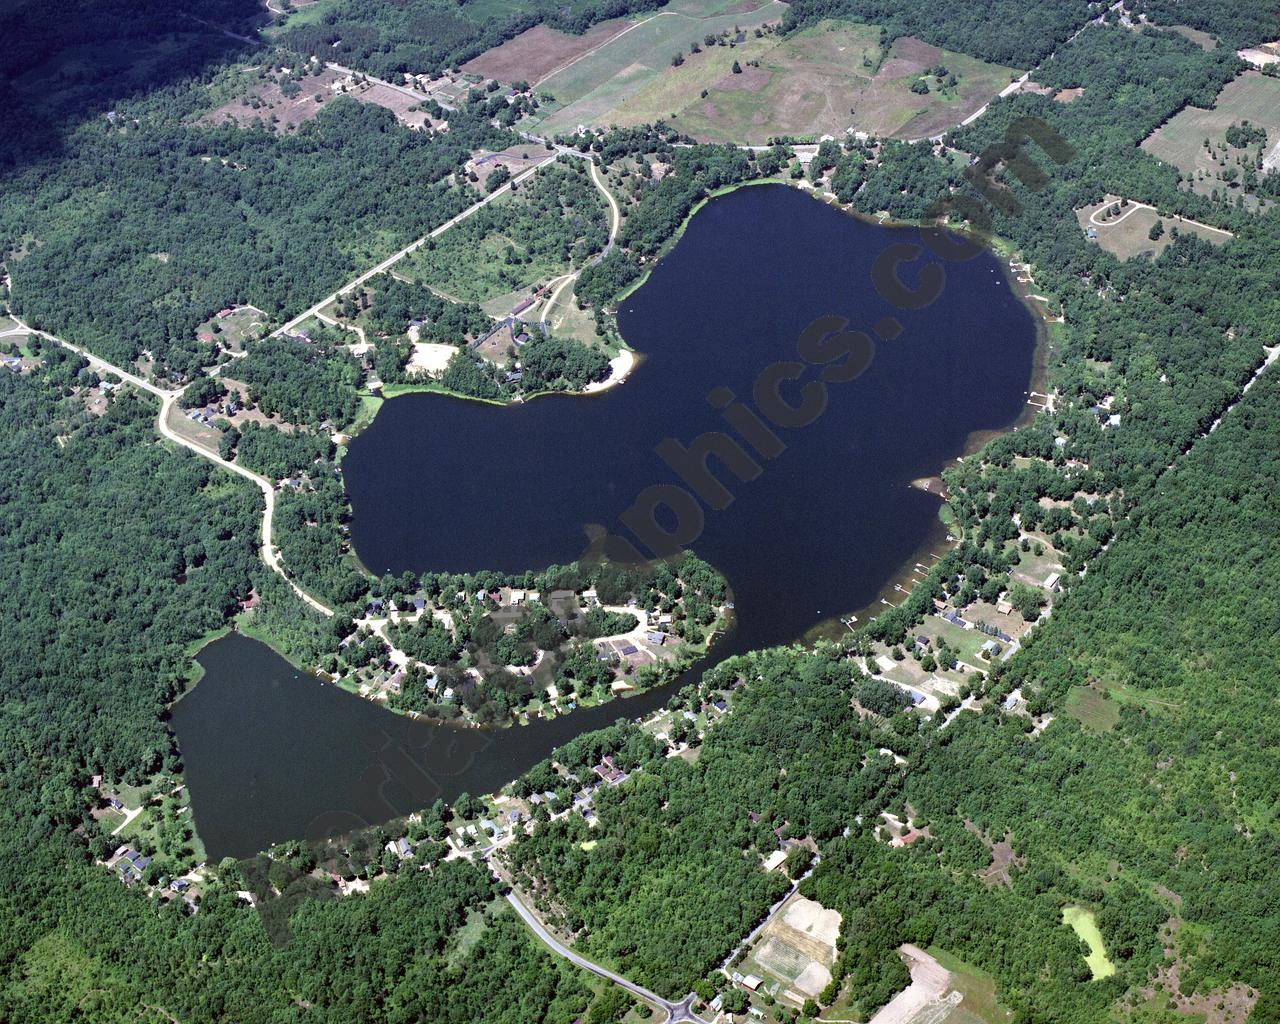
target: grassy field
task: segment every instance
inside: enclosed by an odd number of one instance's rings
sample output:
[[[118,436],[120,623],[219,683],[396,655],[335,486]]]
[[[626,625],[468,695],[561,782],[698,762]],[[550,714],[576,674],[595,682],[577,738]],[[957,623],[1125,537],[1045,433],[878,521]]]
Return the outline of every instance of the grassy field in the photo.
[[[229,351],[242,351],[247,340],[255,340],[266,332],[268,318],[264,312],[252,306],[238,306],[226,317],[212,317],[197,328],[197,336],[201,341],[218,342]]]
[[[641,22],[543,82],[538,91],[554,97],[537,123],[546,132],[572,131],[579,124],[610,124],[610,112],[671,67],[671,58],[678,52],[687,53],[691,44],[705,36],[738,29],[750,33],[756,26],[780,21],[786,7],[778,0],[773,0],[751,11],[736,13],[713,13],[724,6],[723,0],[687,0]]]
[[[1011,1019],[1013,1013],[999,1004],[994,980],[989,974],[936,947],[931,947],[926,951],[935,958],[941,966],[951,973],[951,987],[962,994],[962,1001],[948,1012],[937,1024],[1003,1024]]]
[[[597,24],[581,35],[574,36],[540,24],[462,65],[462,71],[509,83],[523,80],[536,85],[564,66],[613,38],[632,24],[620,18]]]
[[[1116,968],[1106,955],[1104,942],[1093,913],[1081,907],[1071,906],[1063,909],[1063,921],[1072,927],[1083,942],[1088,945],[1090,952],[1086,959],[1095,980],[1101,980],[1115,974]]]
[[[778,135],[809,137],[840,134],[851,127],[878,135],[927,136],[957,124],[1001,90],[1017,72],[906,38],[896,40],[887,53],[880,49],[878,27],[831,21],[814,25],[788,37],[746,31],[737,45],[702,46],[701,53],[689,52],[690,37],[671,33],[671,25],[653,24],[626,34],[547,83],[549,89],[566,107],[548,116],[548,125],[562,130],[584,123],[638,124],[664,119],[701,141],[761,144]],[[941,64],[958,79],[952,87],[924,72]],[[924,78],[931,88],[928,94],[913,93],[910,86]],[[678,50],[686,55],[681,66],[671,67],[671,55]],[[742,72],[731,72],[735,60]]]
[[[1215,50],[1219,42],[1211,33],[1187,26],[1173,26],[1171,30],[1192,41],[1205,50]]]
[[[1230,238],[1226,233],[1201,226],[1178,217],[1162,217],[1155,211],[1148,208],[1130,207],[1132,212],[1109,222],[1103,220],[1102,212],[1115,206],[1118,197],[1109,196],[1101,203],[1076,210],[1077,220],[1082,230],[1096,232],[1092,240],[1120,259],[1128,259],[1137,256],[1156,257],[1173,242],[1172,228],[1195,234],[1214,244],[1223,244]],[[1162,220],[1165,231],[1159,239],[1152,240],[1149,233],[1157,220]],[[1099,214],[1098,223],[1091,219],[1094,213]]]
[[[1268,131],[1263,153],[1270,154],[1280,143],[1280,80],[1267,77],[1251,69],[1225,86],[1219,95],[1213,109],[1186,107],[1142,142],[1142,148],[1159,159],[1176,167],[1185,174],[1194,174],[1193,191],[1209,196],[1215,188],[1221,191],[1231,188],[1222,176],[1233,168],[1240,172],[1240,159],[1252,161],[1257,148],[1237,149],[1226,145],[1225,132],[1230,126],[1246,120]],[[1210,142],[1210,150],[1203,147],[1206,139]]]
[[[1066,713],[1077,720],[1090,732],[1099,733],[1110,731],[1117,723],[1121,712],[1118,702],[1104,698],[1103,692],[1091,687],[1077,686],[1071,688],[1068,694],[1065,707]]]

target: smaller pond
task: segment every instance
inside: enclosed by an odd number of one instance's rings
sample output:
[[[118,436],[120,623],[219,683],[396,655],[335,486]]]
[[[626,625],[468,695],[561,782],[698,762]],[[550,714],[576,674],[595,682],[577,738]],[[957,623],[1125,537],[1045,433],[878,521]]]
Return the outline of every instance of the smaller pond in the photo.
[[[265,644],[235,633],[206,646],[196,658],[205,672],[197,686],[171,708],[171,725],[179,737],[196,821],[212,862],[225,856],[248,857],[285,838],[322,839],[404,816],[439,799],[496,791],[577,734],[657,709],[670,693],[667,688],[517,729],[485,730],[439,725],[403,717],[295,668]]]
[[[1094,980],[1101,980],[1116,973],[1115,965],[1111,962],[1106,953],[1103,938],[1093,912],[1078,906],[1069,906],[1063,909],[1063,922],[1071,926],[1081,940],[1088,946],[1090,951],[1086,959]]]

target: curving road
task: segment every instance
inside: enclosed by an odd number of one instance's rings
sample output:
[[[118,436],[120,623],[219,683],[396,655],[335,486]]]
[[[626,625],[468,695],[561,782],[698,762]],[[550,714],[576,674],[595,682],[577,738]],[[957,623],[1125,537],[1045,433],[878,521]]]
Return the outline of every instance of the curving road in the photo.
[[[524,922],[551,951],[579,967],[620,987],[637,997],[665,1011],[667,1024],[679,1024],[684,1021],[693,1024],[706,1024],[702,1019],[693,1014],[691,1006],[696,996],[691,993],[678,1002],[667,1000],[575,952],[552,935],[516,895],[510,890],[505,897]]]
[[[18,328],[5,332],[2,336],[24,334],[35,335],[59,345],[81,356],[98,372],[111,374],[159,398],[161,404],[156,426],[162,436],[223,468],[254,482],[263,493],[265,504],[262,526],[261,556],[265,564],[283,578],[300,598],[315,610],[330,617],[335,612],[300,587],[289,575],[281,562],[278,551],[271,543],[276,492],[273,482],[241,465],[228,461],[175,432],[168,424],[169,413],[185,389],[165,390],[137,375],[109,363],[85,349],[49,333],[29,327],[14,315]]]
[[[614,245],[619,230],[621,218],[620,209],[614,197],[607,187],[594,161],[587,157],[589,171],[592,181],[605,197],[610,208],[610,225],[608,241],[601,253],[600,258],[609,253]],[[549,299],[541,314],[541,319],[551,322],[550,312],[558,301],[565,288],[575,282],[581,273],[581,270],[564,276]],[[557,146],[559,151],[582,157],[577,151]]]

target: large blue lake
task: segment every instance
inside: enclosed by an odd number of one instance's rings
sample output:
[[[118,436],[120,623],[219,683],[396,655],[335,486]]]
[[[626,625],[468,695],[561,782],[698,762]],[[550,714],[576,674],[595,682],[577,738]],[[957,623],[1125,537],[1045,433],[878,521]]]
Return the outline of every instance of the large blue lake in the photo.
[[[572,561],[583,553],[592,525],[636,541],[622,522],[627,509],[654,484],[692,488],[655,450],[667,438],[687,447],[708,430],[734,437],[760,470],[745,481],[714,456],[707,464],[732,500],[721,510],[698,500],[705,521],[690,547],[727,576],[735,596],[738,626],[714,651],[716,657],[798,638],[820,622],[867,605],[937,527],[938,500],[910,483],[936,474],[962,452],[972,433],[1008,427],[1024,409],[1036,340],[1035,324],[991,254],[944,264],[927,254],[902,267],[904,285],[914,288],[926,264],[944,267],[941,295],[924,308],[906,311],[883,299],[872,281],[875,261],[888,246],[919,242],[918,232],[879,227],[850,217],[784,185],[748,187],[711,201],[692,219],[682,240],[617,312],[619,329],[643,361],[624,384],[591,397],[552,396],[504,408],[423,393],[387,401],[372,426],[355,439],[343,464],[353,510],[356,552],[371,570],[521,570]],[[199,827],[211,855],[248,855],[276,840],[389,819],[435,798],[495,790],[577,733],[660,705],[662,691],[501,733],[480,734],[407,721],[300,674],[259,643],[233,636],[201,653],[207,676],[173,711]],[[779,361],[797,361],[797,339],[821,316],[847,317],[851,329],[867,329],[893,316],[903,328],[895,340],[878,340],[869,368],[852,382],[827,382],[824,411],[802,428],[768,424],[781,447],[756,432],[754,449],[707,398],[731,393],[752,409],[758,381]],[[780,398],[795,406],[819,365],[779,387]],[[668,509],[655,522],[669,530],[678,524]]]
[[[353,541],[370,570],[521,570],[570,561],[582,553],[591,523],[635,540],[620,518],[650,485],[688,485],[654,450],[668,437],[686,447],[707,430],[735,435],[762,471],[748,482],[713,457],[708,464],[733,498],[724,510],[704,508],[705,526],[690,547],[727,575],[735,594],[739,623],[730,645],[737,651],[795,639],[821,620],[869,604],[888,578],[919,546],[937,520],[938,499],[910,485],[913,479],[935,475],[961,452],[970,433],[1007,426],[1024,410],[1036,338],[1032,315],[1012,293],[994,256],[947,263],[941,296],[924,310],[903,311],[883,299],[873,284],[873,263],[887,245],[918,241],[919,232],[881,228],[847,216],[785,185],[744,188],[711,202],[692,219],[680,243],[618,311],[618,328],[644,360],[624,385],[592,397],[550,396],[505,409],[423,393],[391,400],[351,447],[343,466],[354,511]],[[828,383],[826,410],[811,424],[794,430],[769,425],[786,450],[770,460],[754,453],[707,398],[725,387],[749,406],[760,374],[779,360],[797,360],[797,338],[808,324],[824,314],[843,317],[867,332],[885,316],[895,317],[904,329],[895,341],[878,341],[870,368],[852,383]],[[927,256],[903,266],[905,285],[931,261]],[[787,382],[782,396],[798,404],[800,382]],[[675,516],[661,512],[659,521],[674,527]]]

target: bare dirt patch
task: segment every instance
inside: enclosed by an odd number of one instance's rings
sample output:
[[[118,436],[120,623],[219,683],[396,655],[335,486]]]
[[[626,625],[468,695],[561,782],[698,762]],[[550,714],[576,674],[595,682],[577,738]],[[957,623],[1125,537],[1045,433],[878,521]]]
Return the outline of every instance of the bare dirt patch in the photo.
[[[896,41],[892,48],[893,56],[882,65],[877,78],[892,79],[918,74],[926,69],[939,63],[943,52],[937,47],[912,37],[903,37]]]
[[[1027,863],[1025,855],[1017,855],[1012,844],[1012,834],[1006,834],[1005,838],[998,842],[992,842],[972,821],[965,819],[964,828],[978,837],[991,850],[992,860],[991,866],[979,873],[979,878],[989,887],[1013,885],[1010,875],[1011,866],[1022,870]]]
[[[797,894],[792,897],[784,907],[763,930],[760,942],[752,954],[754,962],[764,971],[782,981],[788,988],[786,995],[797,1002],[816,997],[831,981],[830,967],[836,956],[836,942],[840,931],[841,915]]]
[[[327,67],[315,74],[309,74],[299,81],[300,91],[292,97],[286,96],[282,84],[272,81],[254,83],[241,97],[203,116],[198,123],[217,124],[230,121],[246,127],[259,118],[280,134],[291,132],[304,122],[319,115],[328,103],[346,94],[359,102],[381,106],[392,111],[400,123],[414,129],[433,127],[434,123],[424,111],[410,109],[422,103],[421,99],[381,83],[358,83],[350,76]]]
[[[766,86],[771,78],[770,72],[762,68],[750,68],[743,68],[742,73],[726,75],[716,84],[716,88],[723,91],[729,91],[734,90],[752,92],[758,92]]]
[[[531,143],[528,143],[499,152],[478,151],[466,165],[467,172],[474,171],[482,185],[487,183],[489,176],[501,166],[505,166],[513,177],[544,158],[547,154],[542,148]]]
[[[540,25],[530,29],[464,64],[461,70],[507,83],[518,81],[538,82],[577,58],[621,33],[630,24],[621,18],[597,24],[580,36],[571,35]]]
[[[374,83],[360,91],[351,93],[360,102],[381,106],[392,111],[400,122],[408,127],[420,129],[434,125],[430,118],[424,111],[410,109],[420,104],[421,100],[383,84]]]
[[[239,98],[222,106],[200,118],[197,123],[213,125],[231,122],[243,126],[249,126],[259,119],[279,134],[285,134],[294,130],[301,124],[319,115],[333,95],[332,84],[343,77],[338,73],[325,68],[319,75],[306,77],[301,84],[301,90],[293,97],[286,96],[279,84],[272,82],[260,82]]]
[[[1084,93],[1084,87],[1082,87],[1060,89],[1053,97],[1056,103],[1071,103]]]

